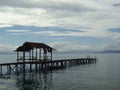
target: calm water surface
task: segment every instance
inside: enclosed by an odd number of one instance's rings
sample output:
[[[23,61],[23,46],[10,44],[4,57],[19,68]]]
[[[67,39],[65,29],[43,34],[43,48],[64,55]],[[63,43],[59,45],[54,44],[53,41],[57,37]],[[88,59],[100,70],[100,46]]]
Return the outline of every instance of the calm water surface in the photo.
[[[96,64],[80,65],[69,67],[65,68],[67,69],[59,70],[49,71],[36,73],[34,72],[31,74],[28,73],[26,77],[26,82],[23,78],[23,75],[21,74],[17,76],[13,74],[11,75],[5,75],[3,79],[1,76],[0,81],[0,90],[120,90],[120,54],[91,54],[92,57],[97,56],[98,60]],[[63,54],[65,55],[60,54],[56,54],[54,58],[55,59],[71,58],[86,57],[86,54]],[[2,55],[4,54],[0,55],[0,61],[1,63],[6,62],[11,62],[15,61],[15,55]]]

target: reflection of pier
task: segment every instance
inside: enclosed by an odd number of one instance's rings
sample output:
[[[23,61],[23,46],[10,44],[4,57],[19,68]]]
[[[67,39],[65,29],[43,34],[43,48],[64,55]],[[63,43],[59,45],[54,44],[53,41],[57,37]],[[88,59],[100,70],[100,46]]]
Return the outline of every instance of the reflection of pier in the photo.
[[[3,72],[3,71],[7,70],[6,72],[9,73],[13,72],[13,71],[17,73],[17,74],[21,72],[26,73],[24,72],[28,71],[32,72],[33,70],[35,71],[48,70],[62,68],[69,66],[83,64],[87,64],[94,63],[96,62],[96,58],[87,57],[85,58],[72,59],[58,60],[52,60],[52,55],[53,51],[54,51],[56,50],[51,47],[47,45],[42,43],[26,42],[21,46],[19,47],[15,50],[17,53],[17,62],[11,63],[6,63],[0,64],[0,73],[2,76]],[[3,69],[4,67],[4,70]]]
[[[52,86],[52,71],[48,71],[50,72],[38,72],[26,73],[25,77],[23,74],[17,75],[17,79],[16,83],[17,87],[21,90],[39,90],[37,89],[42,90],[48,90],[50,86],[51,88]]]

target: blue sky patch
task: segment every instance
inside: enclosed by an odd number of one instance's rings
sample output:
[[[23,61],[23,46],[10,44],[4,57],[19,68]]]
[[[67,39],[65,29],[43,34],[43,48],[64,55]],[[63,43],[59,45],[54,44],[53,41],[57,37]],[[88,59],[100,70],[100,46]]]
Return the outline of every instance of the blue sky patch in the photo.
[[[46,43],[57,42],[57,41],[64,42],[62,41],[67,42],[74,42],[89,45],[93,45],[100,44],[102,41],[102,39],[93,37],[83,36],[67,36],[66,34],[70,35],[68,34],[71,33],[83,33],[86,31],[79,30],[67,29],[56,27],[42,27],[26,26],[14,26],[12,27],[0,28],[0,33],[2,37],[7,37],[4,39],[8,42],[5,43],[14,44],[16,45],[22,43],[26,41],[44,42]],[[64,34],[62,35],[49,35],[49,33],[51,34],[52,33]]]
[[[111,32],[116,33],[120,33],[120,28],[112,28],[108,30]]]

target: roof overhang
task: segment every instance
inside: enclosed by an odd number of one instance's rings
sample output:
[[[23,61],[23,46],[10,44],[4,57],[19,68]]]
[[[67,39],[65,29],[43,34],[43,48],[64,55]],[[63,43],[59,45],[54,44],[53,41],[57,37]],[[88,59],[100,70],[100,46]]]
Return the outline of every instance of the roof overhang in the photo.
[[[42,47],[43,50],[47,50],[48,52],[57,51],[55,49],[43,43],[29,42],[25,42],[23,45],[18,47],[15,51],[18,52],[28,52],[33,49],[36,48],[41,49]]]

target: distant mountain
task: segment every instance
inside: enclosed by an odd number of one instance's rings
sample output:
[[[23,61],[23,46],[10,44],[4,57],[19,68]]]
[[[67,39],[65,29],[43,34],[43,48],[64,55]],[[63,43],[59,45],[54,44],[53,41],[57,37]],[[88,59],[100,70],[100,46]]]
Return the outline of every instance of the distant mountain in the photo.
[[[59,52],[58,50],[58,53],[120,53],[120,50],[71,50],[73,51],[69,51]]]
[[[0,51],[0,54],[15,54],[15,52],[13,51]]]
[[[84,54],[85,52],[85,54],[92,53],[120,53],[120,50],[73,50],[69,51],[65,51],[61,52],[58,51],[54,53],[63,53],[61,54],[66,53],[64,54],[71,53],[80,53]],[[0,54],[16,54],[16,52],[12,51],[0,51]]]
[[[120,53],[120,50],[105,50],[103,51],[101,52],[103,53]]]

